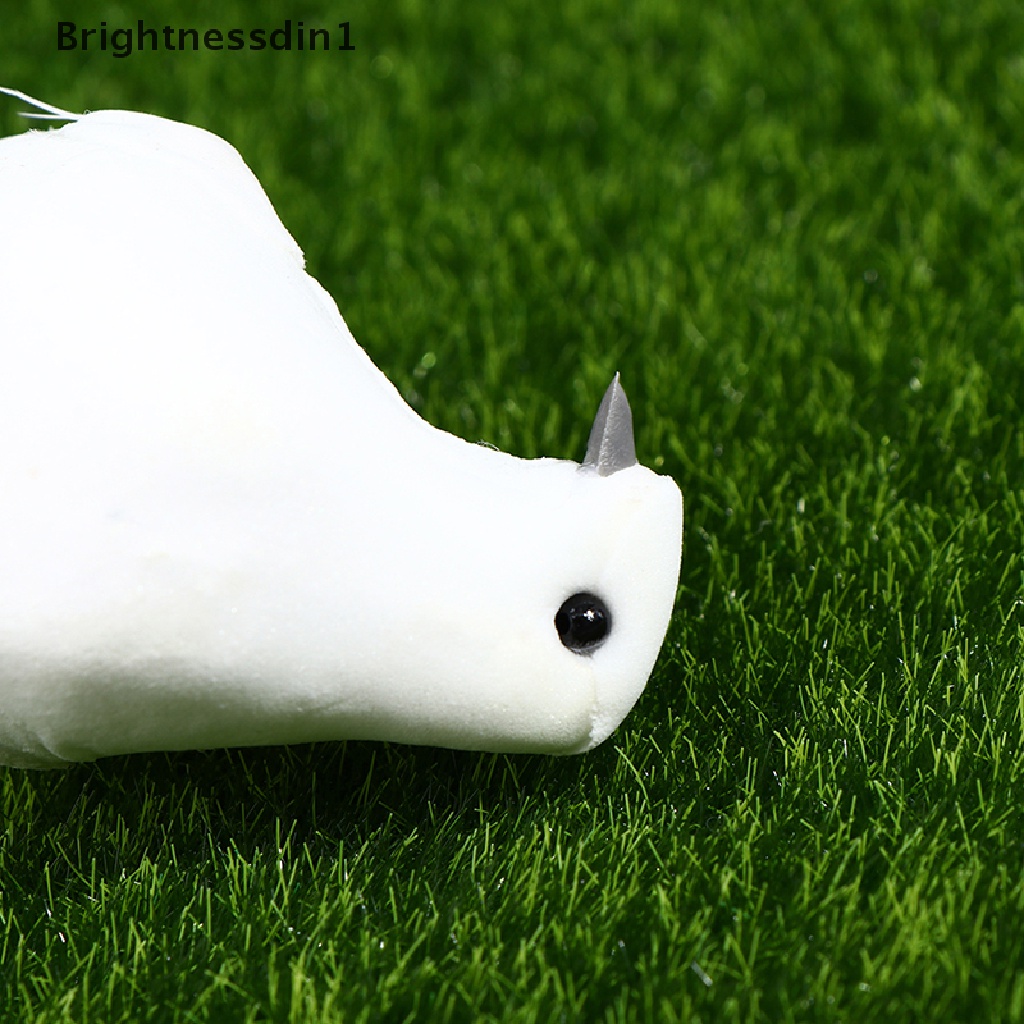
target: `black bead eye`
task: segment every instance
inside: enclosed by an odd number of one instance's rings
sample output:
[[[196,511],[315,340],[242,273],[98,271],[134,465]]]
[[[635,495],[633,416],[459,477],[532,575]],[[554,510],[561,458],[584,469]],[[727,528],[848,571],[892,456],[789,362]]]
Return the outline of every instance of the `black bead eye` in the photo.
[[[591,654],[607,636],[611,629],[611,614],[602,600],[592,593],[582,592],[573,595],[566,599],[555,616],[554,623],[560,639],[564,646],[571,651],[578,654]]]

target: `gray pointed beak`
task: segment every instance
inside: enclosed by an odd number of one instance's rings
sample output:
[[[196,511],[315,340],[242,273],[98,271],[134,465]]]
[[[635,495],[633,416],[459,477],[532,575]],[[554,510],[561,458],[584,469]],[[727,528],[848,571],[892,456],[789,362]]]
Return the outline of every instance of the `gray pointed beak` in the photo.
[[[599,475],[607,476],[637,464],[630,407],[617,372],[605,393],[600,405],[589,437],[587,449],[581,468],[595,469]]]

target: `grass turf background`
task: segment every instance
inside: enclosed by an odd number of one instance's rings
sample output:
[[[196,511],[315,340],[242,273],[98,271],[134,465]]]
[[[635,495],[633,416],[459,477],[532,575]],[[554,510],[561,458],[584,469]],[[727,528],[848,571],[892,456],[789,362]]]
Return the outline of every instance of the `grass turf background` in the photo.
[[[633,714],[609,742],[585,758],[503,757],[369,744],[126,757],[52,774],[0,769],[0,1007],[5,1021],[718,1020],[1024,1019],[1024,824],[1022,820],[1024,448],[1020,426],[1024,376],[1024,9],[1015,3],[830,0],[467,5],[407,2],[281,5],[74,5],[39,0],[2,16],[0,81],[73,109],[132,107],[203,125],[231,140],[256,172],[361,343],[422,414],[445,429],[525,455],[580,456],[599,395],[617,367],[633,403],[640,460],[677,478],[687,497],[686,553],[676,610],[656,673]],[[286,15],[307,25],[351,22],[353,53],[57,53],[55,22],[276,27]],[[0,105],[4,134],[25,128],[7,100]]]

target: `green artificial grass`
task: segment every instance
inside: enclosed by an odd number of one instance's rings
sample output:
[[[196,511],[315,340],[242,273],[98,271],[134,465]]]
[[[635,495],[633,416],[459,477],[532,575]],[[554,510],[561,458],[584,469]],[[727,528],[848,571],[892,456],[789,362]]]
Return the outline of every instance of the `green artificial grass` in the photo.
[[[43,0],[2,16],[1,82],[70,108],[129,107],[198,123],[231,140],[252,167],[361,343],[427,420],[525,456],[581,457],[597,400],[617,368],[633,404],[640,460],[677,479],[686,494],[685,558],[675,612],[656,671],[633,714],[605,746],[582,758],[507,757],[363,743],[127,757],[45,774],[0,768],[0,1019],[13,1022],[244,1021],[947,1021],[1024,1019],[1024,565],[1024,8],[1008,0],[799,0],[475,5],[411,0],[323,5],[224,4],[215,15],[155,1],[143,12],[87,1],[69,11]],[[55,22],[132,24],[140,15],[157,24],[227,27],[350,21],[352,53],[57,53]],[[0,129],[23,130],[14,101],[2,102]]]

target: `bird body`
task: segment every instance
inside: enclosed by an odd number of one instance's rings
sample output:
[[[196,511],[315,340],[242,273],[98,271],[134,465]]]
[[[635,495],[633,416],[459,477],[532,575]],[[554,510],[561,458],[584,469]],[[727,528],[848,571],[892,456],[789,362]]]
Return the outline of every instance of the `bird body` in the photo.
[[[103,111],[76,117],[47,107],[71,123],[0,142],[0,762],[38,767],[138,751],[367,738],[485,750],[575,752],[592,748],[616,727],[644,688],[668,625],[679,569],[683,509],[677,485],[622,455],[625,396],[613,381],[589,461],[523,460],[451,436],[420,419],[356,344],[330,296],[304,269],[303,258],[257,181],[230,144],[200,129],[137,112]],[[593,622],[595,606],[608,634],[576,642],[575,623]],[[598,599],[567,618],[566,601],[575,594]]]

